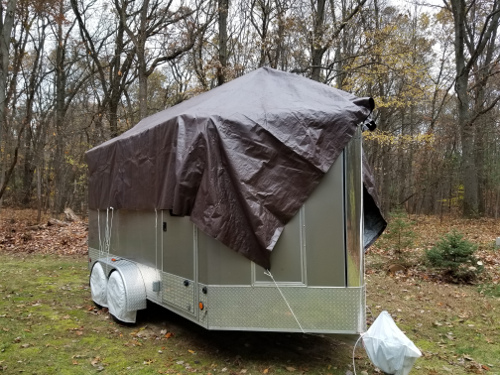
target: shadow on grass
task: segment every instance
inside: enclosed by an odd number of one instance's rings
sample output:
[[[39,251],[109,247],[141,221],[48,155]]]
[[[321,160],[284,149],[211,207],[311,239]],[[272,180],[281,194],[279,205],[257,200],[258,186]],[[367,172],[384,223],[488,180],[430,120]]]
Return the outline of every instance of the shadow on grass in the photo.
[[[223,361],[236,365],[243,365],[246,361],[256,362],[261,364],[272,363],[276,366],[308,368],[326,368],[334,366],[346,367],[344,363],[349,363],[349,358],[352,354],[352,348],[357,336],[323,335],[295,333],[235,331],[210,331],[158,305],[148,302],[148,308],[138,312],[137,321],[137,327],[153,326],[159,329],[166,329],[177,337],[182,339],[184,343],[197,351],[202,351]]]

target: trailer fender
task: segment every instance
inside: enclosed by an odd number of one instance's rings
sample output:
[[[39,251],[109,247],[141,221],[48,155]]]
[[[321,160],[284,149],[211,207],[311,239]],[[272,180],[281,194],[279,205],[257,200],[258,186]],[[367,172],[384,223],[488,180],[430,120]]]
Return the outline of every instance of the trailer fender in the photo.
[[[128,323],[135,323],[137,310],[145,309],[147,306],[147,297],[145,285],[142,275],[136,264],[125,260],[116,260],[111,262],[107,259],[102,259],[98,262],[104,263],[109,271],[109,276],[107,284],[107,302],[109,311],[114,317],[120,321]]]

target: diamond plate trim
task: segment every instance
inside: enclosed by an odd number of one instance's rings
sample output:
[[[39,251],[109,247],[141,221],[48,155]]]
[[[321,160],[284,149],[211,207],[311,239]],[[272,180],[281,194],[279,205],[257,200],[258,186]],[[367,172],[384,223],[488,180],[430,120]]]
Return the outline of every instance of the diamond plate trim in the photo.
[[[161,275],[161,292],[156,298],[157,303],[167,308],[171,306],[179,309],[178,313],[209,329],[271,331],[301,332],[298,325],[276,287],[272,286],[223,286],[199,284],[195,290],[193,281],[189,280],[189,286],[183,286],[186,279],[137,264],[146,282],[147,297],[152,300],[156,292],[152,292],[152,282],[147,281],[155,275]],[[302,326],[306,332],[327,333],[360,333],[366,331],[365,296],[365,286],[354,288],[313,288],[301,286],[279,286]],[[100,263],[105,267],[105,272],[109,275],[115,264],[110,265],[113,254]],[[89,248],[90,269],[99,256],[99,250]],[[195,295],[196,290],[198,301],[204,303],[204,311],[198,311]],[[203,287],[207,287],[207,294],[203,294]]]
[[[183,311],[188,312],[191,314],[195,314],[194,305],[194,282],[178,276],[163,272],[162,275],[163,303],[167,304],[171,304],[179,308]],[[189,283],[187,286],[184,285],[185,281]]]
[[[113,263],[115,268],[121,275],[125,285],[127,300],[127,311],[131,311],[145,309],[147,306],[145,285],[138,267],[133,263],[123,260],[118,260]]]
[[[98,250],[93,248],[89,248],[88,253],[91,262],[89,262],[89,270],[91,270],[94,264],[98,261],[100,262],[108,278],[110,273],[115,267],[116,263],[111,260],[114,259],[119,259],[121,258],[112,254],[106,254],[106,257],[102,257],[103,253]]]
[[[269,287],[228,287],[210,286],[210,315],[208,328],[215,329],[266,330],[277,331],[301,331],[291,312],[277,289]],[[364,287],[358,288],[325,288],[283,287],[282,291],[305,332],[342,333],[359,333],[365,330],[365,316]]]
[[[88,267],[89,271],[91,271],[93,266],[98,259],[99,257],[99,251],[96,249],[89,247],[88,250],[88,256],[91,261],[89,261]]]

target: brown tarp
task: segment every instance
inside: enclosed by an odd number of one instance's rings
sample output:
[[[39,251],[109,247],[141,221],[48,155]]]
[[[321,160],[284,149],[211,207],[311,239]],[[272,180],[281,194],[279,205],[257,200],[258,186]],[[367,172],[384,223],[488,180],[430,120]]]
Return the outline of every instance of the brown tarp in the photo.
[[[285,225],[297,212],[339,155],[352,136],[357,126],[364,121],[373,109],[373,99],[358,97],[297,75],[266,68],[261,68],[212,90],[144,119],[129,131],[88,151],[86,155],[89,168],[89,209],[165,209],[176,215],[188,215],[201,230],[265,268],[270,268],[270,254]]]

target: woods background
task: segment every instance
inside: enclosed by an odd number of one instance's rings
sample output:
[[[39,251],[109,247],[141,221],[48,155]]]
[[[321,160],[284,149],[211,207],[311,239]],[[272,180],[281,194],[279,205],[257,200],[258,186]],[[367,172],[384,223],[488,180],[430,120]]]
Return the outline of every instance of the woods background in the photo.
[[[375,97],[377,131],[365,135],[365,149],[374,168],[385,213],[402,206],[411,214],[461,214],[472,217],[483,215],[498,217],[500,200],[500,39],[499,34],[500,0],[436,0],[431,3],[371,0],[0,0],[0,198],[4,205],[29,207],[59,213],[67,206],[85,213],[87,197],[85,151],[129,129],[142,118],[258,68],[265,66],[300,74],[361,96]]]

